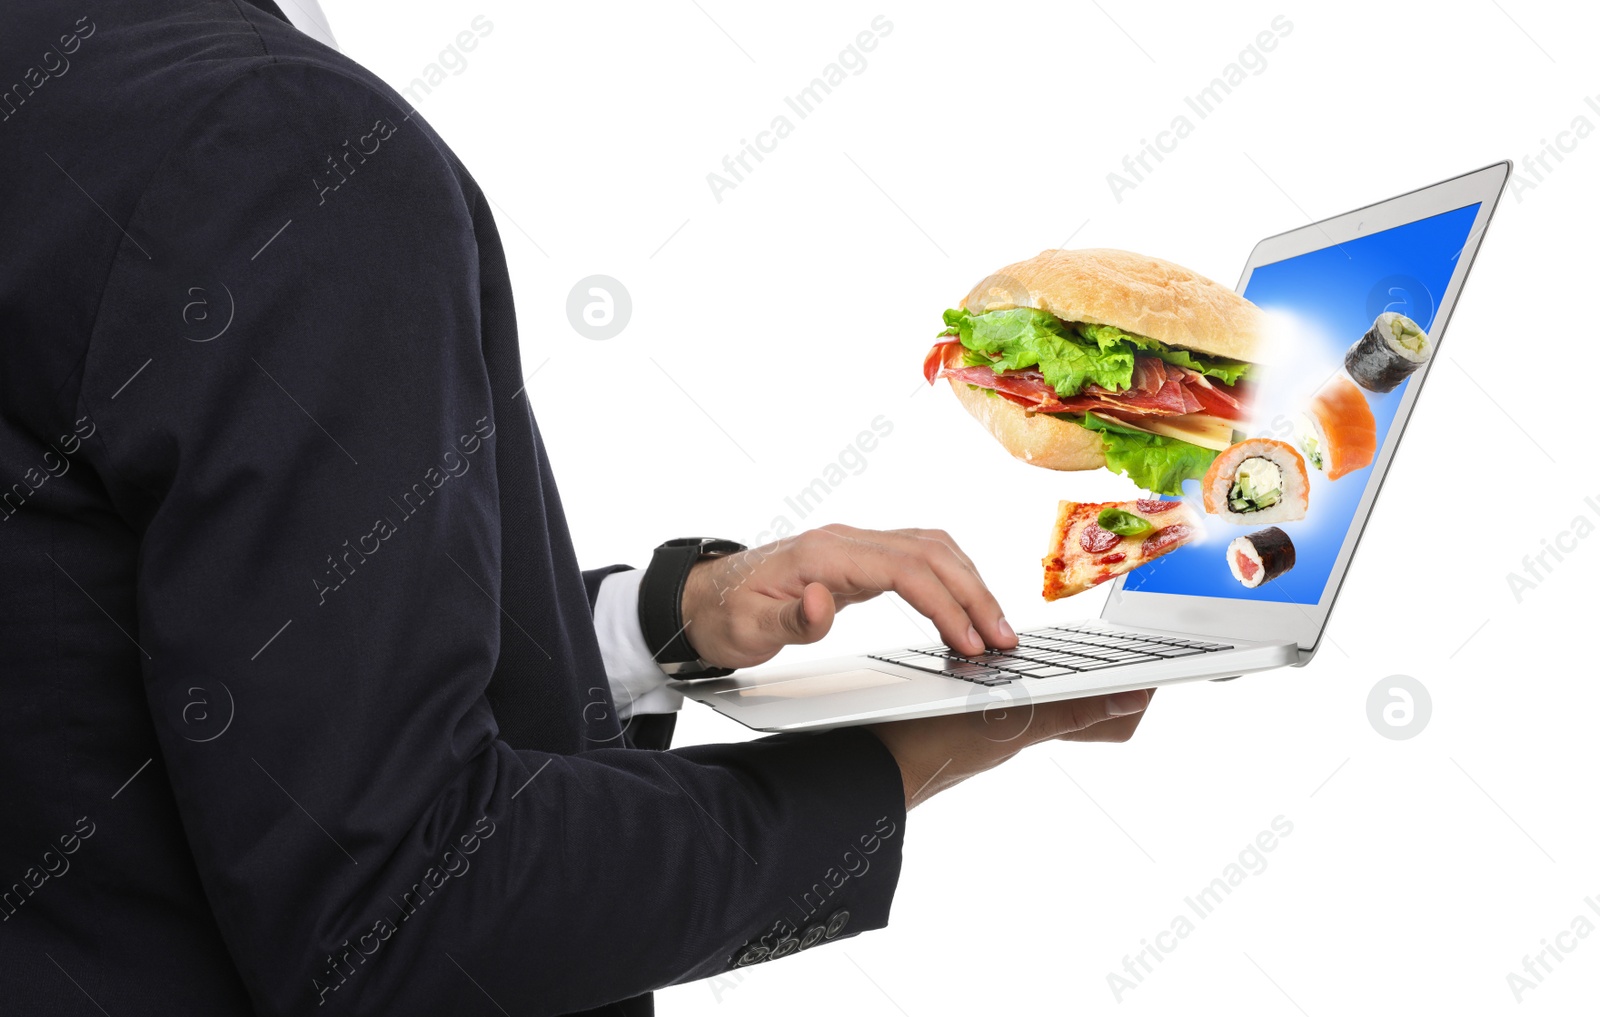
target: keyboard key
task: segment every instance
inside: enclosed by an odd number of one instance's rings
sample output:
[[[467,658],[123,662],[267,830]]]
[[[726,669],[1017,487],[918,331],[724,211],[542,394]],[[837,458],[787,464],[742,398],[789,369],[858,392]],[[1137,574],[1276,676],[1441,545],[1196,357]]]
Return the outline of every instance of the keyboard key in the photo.
[[[1106,659],[1114,652],[1105,648],[1094,646],[1079,646],[1067,651],[1062,651],[1075,656],[1097,659]]]
[[[1044,679],[1060,677],[1076,673],[1075,669],[1069,668],[1056,666],[1030,672],[1027,677]]]
[[[1013,661],[996,661],[987,666],[995,670],[1013,674],[1019,672],[1023,667],[1027,665],[1027,662]]]
[[[901,659],[895,662],[903,665],[926,670],[941,671],[950,663],[947,657],[920,654],[915,656]]]

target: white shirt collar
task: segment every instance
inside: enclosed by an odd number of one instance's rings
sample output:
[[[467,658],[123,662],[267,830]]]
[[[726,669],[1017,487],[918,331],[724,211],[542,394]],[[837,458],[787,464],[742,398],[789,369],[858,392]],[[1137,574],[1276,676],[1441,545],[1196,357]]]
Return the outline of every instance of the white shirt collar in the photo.
[[[315,39],[337,51],[339,46],[332,33],[325,15],[316,0],[278,0],[280,8],[293,26]]]

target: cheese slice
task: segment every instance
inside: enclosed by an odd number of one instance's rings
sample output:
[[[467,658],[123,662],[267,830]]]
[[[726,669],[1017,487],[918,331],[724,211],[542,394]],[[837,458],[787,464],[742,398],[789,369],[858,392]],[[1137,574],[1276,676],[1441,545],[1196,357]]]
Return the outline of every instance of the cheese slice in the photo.
[[[1152,434],[1173,438],[1216,451],[1226,451],[1233,443],[1234,424],[1204,412],[1180,415],[1123,418],[1096,414],[1111,423]]]

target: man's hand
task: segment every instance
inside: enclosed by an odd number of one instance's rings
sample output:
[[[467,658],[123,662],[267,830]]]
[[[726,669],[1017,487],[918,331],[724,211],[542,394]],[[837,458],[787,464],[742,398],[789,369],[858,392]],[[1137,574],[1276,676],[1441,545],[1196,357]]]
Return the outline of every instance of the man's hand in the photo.
[[[941,530],[871,531],[833,524],[724,558],[709,559],[694,566],[686,581],[682,607],[688,639],[702,660],[719,667],[746,667],[767,661],[785,645],[815,642],[826,634],[838,609],[892,590],[934,622],[944,643],[964,653],[981,653],[985,647],[1012,649],[1018,640],[968,556]],[[1121,742],[1131,738],[1153,693],[1140,690],[1100,697],[1036,704],[999,702],[984,711],[872,725],[868,728],[884,742],[900,766],[907,808],[1008,759],[1029,745],[1050,739]]]
[[[915,529],[874,531],[833,524],[724,558],[709,559],[694,566],[687,579],[682,602],[685,636],[704,662],[719,667],[748,667],[770,660],[784,645],[813,643],[828,633],[837,609],[892,591],[933,621],[946,644],[964,653],[981,653],[986,646],[1007,649],[1016,646],[1016,636],[970,560],[944,531]]]
[[[1030,704],[1025,699],[1015,704],[999,703],[984,711],[871,725],[868,729],[878,736],[895,757],[901,769],[907,810],[937,793],[1004,762],[1028,746],[1048,740],[1126,742],[1135,731],[1154,692],[1150,690],[1136,690],[1099,697]]]

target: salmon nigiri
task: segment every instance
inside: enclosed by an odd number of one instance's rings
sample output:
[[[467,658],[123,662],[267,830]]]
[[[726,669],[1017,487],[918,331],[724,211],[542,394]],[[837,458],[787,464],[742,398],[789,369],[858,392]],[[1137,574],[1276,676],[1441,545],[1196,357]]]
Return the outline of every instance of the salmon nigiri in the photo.
[[[1301,424],[1299,442],[1309,464],[1314,468],[1325,472],[1331,481],[1372,464],[1377,448],[1376,421],[1364,395],[1350,379],[1340,374],[1318,391],[1308,407]]]

